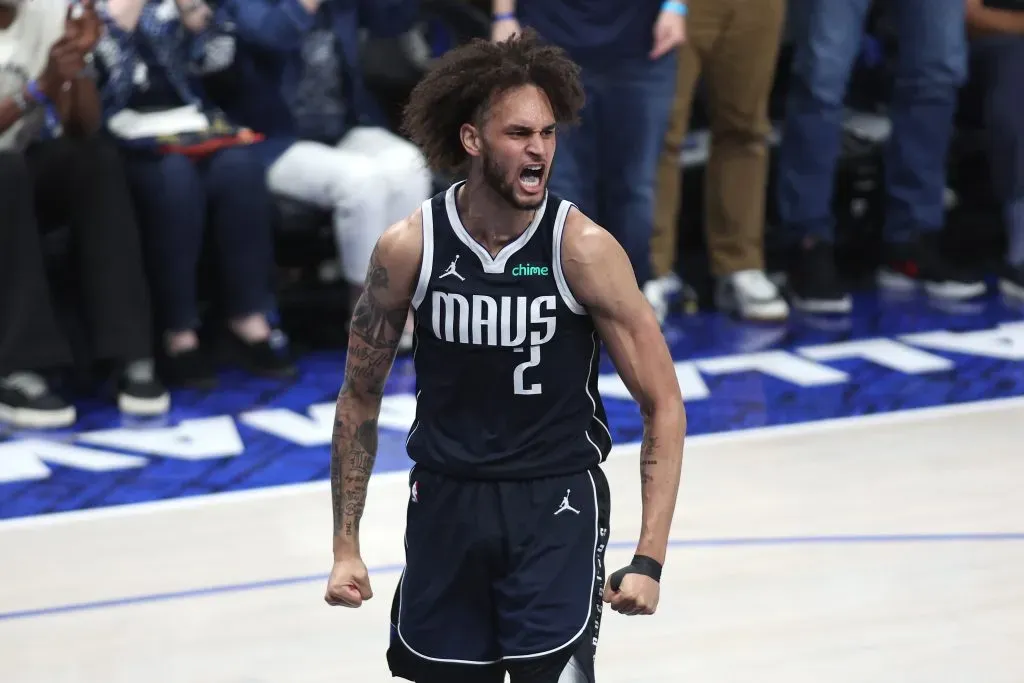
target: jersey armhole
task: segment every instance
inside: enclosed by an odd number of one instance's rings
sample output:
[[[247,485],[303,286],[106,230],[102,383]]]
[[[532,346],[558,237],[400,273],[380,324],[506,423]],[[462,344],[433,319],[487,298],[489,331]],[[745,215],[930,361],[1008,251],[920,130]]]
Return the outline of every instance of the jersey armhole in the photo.
[[[412,309],[417,310],[426,295],[432,270],[434,245],[433,240],[434,233],[433,228],[433,209],[431,200],[427,200],[421,206],[422,254],[418,282],[412,298]]]
[[[575,205],[570,201],[562,200],[555,219],[553,231],[553,270],[556,286],[563,301],[569,310],[578,315],[585,315],[586,311],[573,295],[564,275],[562,264],[561,251],[564,228],[568,213]]]

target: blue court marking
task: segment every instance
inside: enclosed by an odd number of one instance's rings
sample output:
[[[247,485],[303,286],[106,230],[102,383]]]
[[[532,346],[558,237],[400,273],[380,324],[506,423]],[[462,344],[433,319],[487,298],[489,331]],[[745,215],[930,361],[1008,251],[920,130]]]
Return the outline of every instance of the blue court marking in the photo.
[[[669,542],[670,547],[700,548],[717,547],[856,544],[943,543],[972,542],[1024,542],[1024,531],[999,533],[852,535],[688,539],[674,539]],[[0,613],[0,622],[128,606],[252,591],[309,583],[327,581],[327,574],[315,574],[168,592]],[[371,574],[396,573],[403,569],[402,565],[392,564],[368,568]],[[636,544],[632,540],[608,543],[608,550],[634,549]]]

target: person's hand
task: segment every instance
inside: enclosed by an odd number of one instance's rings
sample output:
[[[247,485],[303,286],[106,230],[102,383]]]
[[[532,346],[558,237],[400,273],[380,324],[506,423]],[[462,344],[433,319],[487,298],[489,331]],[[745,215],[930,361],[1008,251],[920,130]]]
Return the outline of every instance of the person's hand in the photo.
[[[492,42],[502,42],[512,37],[513,35],[521,33],[521,27],[519,22],[514,18],[506,18],[492,22],[491,33]]]
[[[686,24],[684,15],[668,10],[662,10],[659,14],[653,29],[653,46],[649,55],[650,59],[658,59],[684,43],[686,39]]]
[[[205,29],[213,16],[213,11],[207,3],[203,0],[175,0],[180,14],[180,20],[183,26],[193,33],[197,33]]]
[[[56,101],[63,93],[68,91],[72,82],[85,67],[84,55],[78,51],[76,44],[65,36],[58,40],[50,49],[48,61],[41,76],[37,80],[40,90],[52,101]]]
[[[101,36],[103,26],[95,7],[95,0],[81,0],[78,4],[70,6],[65,23],[65,37],[72,42],[83,56],[93,51]]]
[[[367,568],[359,556],[354,557],[335,561],[329,578],[325,596],[325,600],[329,605],[356,608],[360,607],[364,601],[373,598]]]
[[[651,577],[637,573],[628,573],[623,578],[617,591],[612,589],[610,580],[606,582],[603,597],[604,602],[610,604],[612,610],[628,616],[637,615],[651,615],[655,613],[660,597],[660,584]]]

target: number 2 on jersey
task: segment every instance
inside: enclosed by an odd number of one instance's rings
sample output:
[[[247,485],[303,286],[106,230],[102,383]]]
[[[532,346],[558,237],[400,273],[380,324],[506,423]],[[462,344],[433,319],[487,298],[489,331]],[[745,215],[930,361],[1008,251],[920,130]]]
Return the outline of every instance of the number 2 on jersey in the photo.
[[[530,358],[516,366],[514,370],[514,394],[519,395],[537,395],[542,393],[542,385],[538,383],[531,384],[529,387],[525,386],[524,372],[529,368],[536,367],[540,362],[540,346],[529,346]]]

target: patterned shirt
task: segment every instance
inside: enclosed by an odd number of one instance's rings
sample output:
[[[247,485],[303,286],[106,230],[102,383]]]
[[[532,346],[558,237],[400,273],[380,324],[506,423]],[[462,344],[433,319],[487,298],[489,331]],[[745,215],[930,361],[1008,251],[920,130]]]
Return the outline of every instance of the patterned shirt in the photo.
[[[160,70],[160,83],[184,104],[202,105],[202,96],[195,80],[209,68],[208,55],[217,55],[218,39],[222,37],[224,29],[215,17],[202,32],[192,33],[182,25],[177,4],[172,0],[149,0],[143,8],[136,30],[129,32],[119,27],[108,14],[105,1],[99,4],[98,8],[106,28],[95,50],[104,114],[107,119],[128,106],[134,95],[152,86],[151,70]]]

